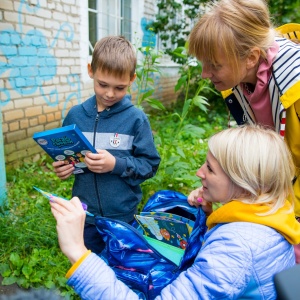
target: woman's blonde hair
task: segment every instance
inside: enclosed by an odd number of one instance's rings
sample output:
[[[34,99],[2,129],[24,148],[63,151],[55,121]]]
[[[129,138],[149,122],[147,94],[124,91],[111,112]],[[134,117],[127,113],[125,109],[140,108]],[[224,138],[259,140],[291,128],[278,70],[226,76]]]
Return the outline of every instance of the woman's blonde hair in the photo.
[[[97,70],[116,76],[117,78],[121,78],[129,74],[130,78],[133,78],[136,68],[137,61],[136,52],[134,48],[130,42],[126,38],[122,36],[107,36],[98,41],[95,45],[94,50],[92,56],[91,69],[94,74]]]
[[[241,127],[228,129],[220,132],[211,137],[208,142],[209,150],[216,159],[224,171],[235,185],[241,187],[244,192],[240,195],[238,195],[237,200],[247,203],[264,203],[270,206],[269,214],[276,212],[279,208],[283,206],[286,199],[289,195],[293,197],[293,193],[292,180],[295,173],[295,169],[292,157],[288,148],[283,139],[274,131],[255,125],[248,125]]]
[[[261,57],[265,59],[268,48],[273,44],[276,33],[270,19],[270,15],[267,4],[264,0],[221,0],[213,2],[208,6],[205,14],[201,16],[191,32],[189,38],[188,52],[202,62],[204,59],[214,65],[219,64],[216,57],[217,51],[221,51],[232,66],[234,71],[237,73],[240,61],[247,57],[253,47],[258,47],[261,51]]]

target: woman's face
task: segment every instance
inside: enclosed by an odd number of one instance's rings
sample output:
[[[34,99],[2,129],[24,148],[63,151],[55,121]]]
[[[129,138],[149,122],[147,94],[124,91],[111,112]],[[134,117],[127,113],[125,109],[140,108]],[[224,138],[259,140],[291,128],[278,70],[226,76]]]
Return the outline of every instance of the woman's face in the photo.
[[[233,183],[221,167],[220,165],[213,155],[208,150],[206,161],[197,172],[196,175],[201,179],[203,187],[203,199],[210,202],[218,202],[225,203],[231,200],[231,198],[239,192],[241,188],[240,188],[233,184]]]
[[[239,61],[238,72],[234,71],[234,68],[231,62],[228,61],[226,57],[221,51],[217,51],[217,57],[216,55],[217,64],[215,65],[208,61],[202,60],[202,79],[210,79],[218,91],[223,91],[234,87],[242,82],[247,82],[247,75],[248,73],[246,61]]]

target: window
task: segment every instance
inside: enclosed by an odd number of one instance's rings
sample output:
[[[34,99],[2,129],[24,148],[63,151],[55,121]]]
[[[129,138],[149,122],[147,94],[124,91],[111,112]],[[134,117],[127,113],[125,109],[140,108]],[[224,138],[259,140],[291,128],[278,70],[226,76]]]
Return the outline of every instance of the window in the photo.
[[[132,31],[135,27],[134,22],[132,19],[132,12],[133,8],[132,6],[137,0],[88,0],[88,10],[89,32],[89,50],[90,56],[96,42],[103,37],[110,35],[121,35],[125,36],[128,40],[132,41]]]

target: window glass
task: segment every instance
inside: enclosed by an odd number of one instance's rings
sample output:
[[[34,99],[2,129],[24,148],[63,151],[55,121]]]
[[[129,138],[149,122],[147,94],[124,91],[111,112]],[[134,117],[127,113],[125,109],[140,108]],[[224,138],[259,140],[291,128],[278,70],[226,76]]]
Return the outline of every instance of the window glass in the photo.
[[[88,1],[89,9],[88,13],[89,23],[89,53],[91,56],[93,49],[93,48],[97,40],[97,0],[90,0]]]
[[[121,12],[122,17],[121,24],[121,31],[124,36],[129,40],[131,40],[131,19],[132,21],[131,14],[131,10],[132,12],[131,5],[131,0],[124,0],[122,1]]]
[[[132,0],[89,0],[88,3],[89,36],[89,54],[91,55],[94,46],[96,42],[103,37],[110,35],[123,35],[132,42]]]

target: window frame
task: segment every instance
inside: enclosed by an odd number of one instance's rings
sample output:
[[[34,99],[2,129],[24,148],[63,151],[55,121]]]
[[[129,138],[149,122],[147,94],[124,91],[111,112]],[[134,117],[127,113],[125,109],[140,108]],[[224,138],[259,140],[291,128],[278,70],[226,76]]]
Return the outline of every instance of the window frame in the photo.
[[[133,16],[138,16],[139,14],[135,12],[134,7],[138,4],[139,0],[93,0],[94,4],[92,8],[89,7],[89,0],[88,3],[88,8],[87,6],[89,28],[88,35],[88,41],[89,53],[91,54],[93,50],[93,44],[98,40],[105,36],[110,35],[123,35],[132,42],[135,34],[134,30],[138,27],[138,20],[136,17],[134,20]],[[95,28],[96,33],[91,32],[91,28]],[[90,23],[93,23],[93,26],[90,26]],[[93,19],[93,14],[96,16]],[[90,37],[93,35],[93,38]]]

